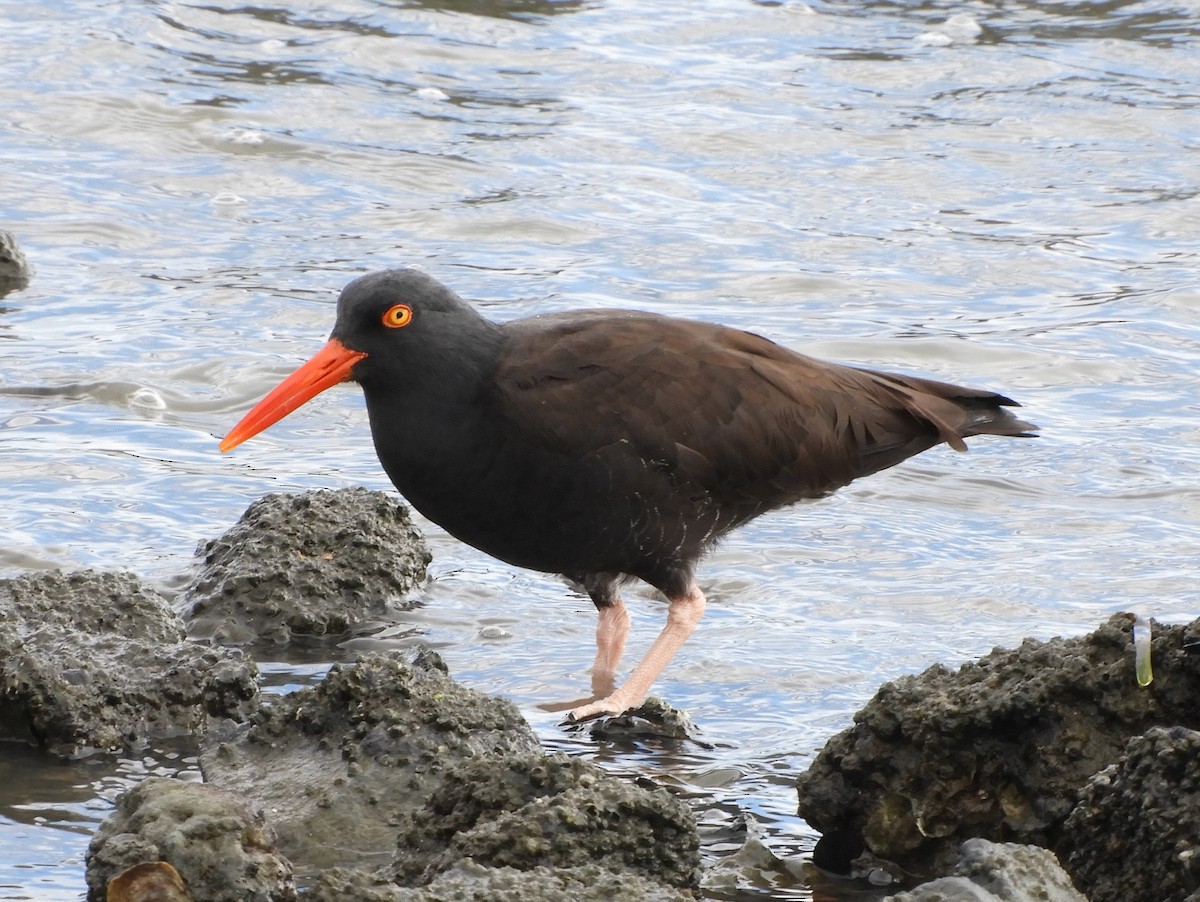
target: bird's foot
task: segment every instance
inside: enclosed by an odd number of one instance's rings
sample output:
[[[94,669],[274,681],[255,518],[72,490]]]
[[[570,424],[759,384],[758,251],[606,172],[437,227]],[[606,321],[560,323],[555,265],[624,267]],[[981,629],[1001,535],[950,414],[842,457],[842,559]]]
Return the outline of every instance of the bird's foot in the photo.
[[[619,692],[615,692],[605,698],[596,700],[576,707],[569,712],[565,720],[567,724],[589,721],[601,717],[619,715],[636,706],[619,697]]]

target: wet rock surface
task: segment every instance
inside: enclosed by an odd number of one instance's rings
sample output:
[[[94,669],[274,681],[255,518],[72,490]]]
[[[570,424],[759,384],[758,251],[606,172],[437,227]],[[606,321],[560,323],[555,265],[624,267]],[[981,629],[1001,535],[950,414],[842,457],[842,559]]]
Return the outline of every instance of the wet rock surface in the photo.
[[[995,843],[981,839],[972,839],[962,844],[952,875],[936,879],[907,892],[888,897],[884,902],[1089,902],[1072,884],[1071,879],[1050,851],[1033,846]]]
[[[688,741],[703,745],[696,737],[696,727],[687,713],[674,708],[665,701],[656,697],[649,697],[637,708],[617,716],[605,717],[579,725],[563,724],[569,729],[586,729],[593,739],[630,747],[646,742],[681,744]]]
[[[381,876],[344,869],[325,871],[305,898],[315,902],[453,902],[616,902],[690,902],[696,898],[691,892],[628,873],[616,873],[594,864],[586,864],[565,868],[536,867],[527,871],[510,867],[488,868],[468,859],[460,862],[427,885],[419,888],[400,887]]]
[[[947,873],[955,864],[959,844],[972,836],[1057,848],[1065,821],[1090,776],[1119,758],[1129,737],[1157,724],[1200,726],[1200,659],[1183,648],[1200,634],[1200,621],[1189,626],[1155,626],[1153,643],[1154,683],[1141,689],[1134,679],[1130,615],[1116,615],[1094,633],[1078,638],[1025,642],[1016,650],[998,650],[953,672],[941,666],[885,684],[855,719],[855,725],[832,739],[798,781],[800,812],[824,836],[813,859],[832,870],[846,872],[852,859],[864,851],[919,877]]]
[[[202,728],[208,717],[244,720],[258,705],[257,667],[238,650],[208,647],[185,641],[183,623],[162,595],[130,574],[89,571],[72,572],[48,571],[0,581],[0,736],[30,741],[58,755],[73,756],[99,750],[130,749],[145,741],[192,733]]]
[[[1092,902],[1123,902],[1134,899],[1153,899],[1171,902],[1200,899],[1200,733],[1180,727],[1152,729],[1130,741],[1119,761],[1094,776],[1084,789],[1081,800],[1066,822],[1063,842],[1064,860]]]
[[[0,298],[11,291],[24,287],[29,281],[31,274],[31,269],[13,234],[7,231],[0,230]]]
[[[369,655],[354,665],[335,665],[321,683],[265,704],[247,726],[228,734],[210,733],[200,756],[205,779],[255,798],[269,813],[288,854],[310,870],[342,864],[380,864],[390,859],[396,845],[396,815],[418,806],[442,783],[449,769],[473,758],[533,753],[540,745],[512,703],[477,693],[451,680],[437,654],[419,649],[406,659],[381,653]]]
[[[733,822],[720,831],[728,841],[722,844],[729,848],[729,840],[741,840],[741,847],[726,854],[706,868],[702,878],[704,890],[719,894],[718,898],[739,898],[743,895],[758,895],[758,886],[776,884],[795,885],[804,883],[803,866],[800,860],[780,858],[769,846],[765,830],[749,812],[741,812]],[[823,898],[820,892],[815,891],[814,898]],[[707,839],[713,839],[711,832]]]
[[[612,777],[596,766],[560,754],[547,757],[540,753],[503,760],[469,761],[451,771],[425,803],[402,821],[395,860],[388,872],[399,884],[424,885],[465,858],[491,867],[515,867],[524,871],[539,867],[569,868],[584,861],[620,872],[633,872],[678,887],[695,886],[699,879],[699,856],[694,819],[687,807],[664,790],[643,781],[639,785]]]
[[[151,776],[120,797],[116,810],[101,826],[89,846],[87,870],[88,900],[103,902],[110,880],[143,863],[167,862],[176,873],[187,895],[196,902],[287,902],[297,897],[290,863],[274,849],[274,836],[269,824],[242,797],[210,785]]]
[[[669,885],[692,886],[699,879],[698,843],[691,811],[664,790],[622,780],[584,762],[561,755],[546,756],[513,704],[468,690],[450,679],[436,654],[420,649],[408,658],[375,653],[352,665],[335,666],[323,682],[265,705],[248,726],[224,737],[213,735],[200,756],[205,778],[257,800],[272,817],[283,849],[307,873],[350,863],[364,868],[392,861],[380,875],[394,885],[434,885],[466,860],[490,869],[571,869],[584,862]]]
[[[405,506],[392,495],[360,488],[292,494],[270,494],[253,503],[229,531],[198,549],[199,571],[183,595],[190,602],[189,634],[232,645],[269,641],[285,643],[295,636],[344,636],[348,631],[377,622],[423,582],[430,555]]]

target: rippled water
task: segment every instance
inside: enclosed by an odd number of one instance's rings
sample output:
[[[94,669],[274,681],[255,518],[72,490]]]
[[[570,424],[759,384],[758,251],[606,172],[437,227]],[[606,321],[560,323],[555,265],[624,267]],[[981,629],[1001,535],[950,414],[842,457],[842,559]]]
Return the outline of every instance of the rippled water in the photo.
[[[615,750],[560,731],[538,702],[573,697],[586,686],[594,613],[552,579],[503,567],[429,528],[436,559],[424,606],[410,620],[466,684],[514,698],[548,744],[675,785],[694,802],[715,853],[738,812],[753,814],[777,855],[798,863],[816,836],[796,815],[792,777],[884,680],[941,661],[952,664],[1024,638],[1086,632],[1111,611],[1131,608],[1170,622],[1196,617],[1198,280],[1200,36],[1193,3],[708,2],[332,2],[319,7],[65,0],[0,6],[0,209],[37,271],[30,285],[0,301],[1,572],[58,566],[127,569],[171,585],[189,567],[195,543],[222,532],[263,492],[356,484],[384,488],[356,390],[331,391],[258,440],[222,458],[214,438],[325,339],[337,290],[355,273],[418,263],[500,318],[581,306],[626,305],[742,325],[816,354],[965,381],[1013,394],[1045,432],[1037,442],[976,439],[968,456],[940,449],[825,500],[761,519],[719,548],[701,571],[711,611],[657,691],[694,716],[711,748]],[[0,899],[78,899],[87,835],[119,788],[147,771],[190,766],[170,756],[61,765],[6,747],[0,784]],[[808,900],[816,877],[774,874],[741,893]],[[663,607],[652,599],[634,605],[634,657],[660,628]],[[281,662],[270,669],[281,684],[310,673]],[[820,898],[847,898],[851,888],[832,885]]]

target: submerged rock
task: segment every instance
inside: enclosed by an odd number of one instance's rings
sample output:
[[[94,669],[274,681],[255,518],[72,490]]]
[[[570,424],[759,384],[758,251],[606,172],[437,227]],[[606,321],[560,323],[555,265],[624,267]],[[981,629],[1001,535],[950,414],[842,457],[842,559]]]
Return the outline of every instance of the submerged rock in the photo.
[[[1015,650],[998,650],[953,672],[941,666],[886,684],[855,718],[855,726],[832,738],[798,782],[800,814],[823,835],[813,858],[820,866],[845,873],[863,851],[919,876],[946,873],[955,864],[958,846],[971,836],[1057,848],[1065,820],[1090,776],[1118,759],[1129,737],[1159,723],[1200,727],[1200,657],[1185,652],[1185,645],[1200,636],[1200,620],[1189,626],[1153,626],[1154,683],[1144,689],[1135,682],[1130,615],[1116,615],[1090,636],[1041,642],[1028,640]]]
[[[221,644],[246,644],[264,640],[287,643],[294,635],[343,637],[347,631],[377,621],[422,583],[431,556],[406,507],[393,496],[360,488],[321,490],[296,495],[270,494],[253,503],[230,531],[197,549],[201,567],[183,595],[190,602],[189,631],[193,637],[211,639]]]
[[[770,847],[766,832],[753,816],[743,811],[720,833],[729,839],[741,838],[741,846],[737,850],[724,855],[704,871],[702,887],[719,898],[762,895],[762,888],[784,884],[790,886],[804,882],[803,866],[798,859],[791,861],[779,857]],[[815,898],[823,898],[820,892],[814,892]]]
[[[274,849],[274,835],[260,812],[250,808],[245,798],[209,785],[151,776],[121,796],[113,813],[106,819],[89,844],[87,859],[88,900],[103,902],[110,880],[137,865],[163,861],[177,873],[181,885],[195,902],[291,902],[296,896],[291,864]]]
[[[142,742],[199,731],[208,717],[244,720],[258,705],[257,667],[237,650],[208,647],[185,641],[183,623],[163,596],[128,573],[46,571],[0,580],[0,736],[32,741],[44,749],[66,756],[135,747]]]
[[[962,844],[952,875],[923,884],[910,891],[888,897],[884,902],[1005,902],[1089,902],[1075,887],[1052,852],[1033,846],[995,843],[981,839],[972,839]],[[1124,897],[1132,900],[1138,896]]]
[[[1152,729],[1130,741],[1119,761],[1094,776],[1087,784],[1080,801],[1066,822],[1062,846],[1065,863],[1092,902],[1124,902],[1135,899],[1151,899],[1169,902],[1200,899],[1200,733],[1180,727]]]

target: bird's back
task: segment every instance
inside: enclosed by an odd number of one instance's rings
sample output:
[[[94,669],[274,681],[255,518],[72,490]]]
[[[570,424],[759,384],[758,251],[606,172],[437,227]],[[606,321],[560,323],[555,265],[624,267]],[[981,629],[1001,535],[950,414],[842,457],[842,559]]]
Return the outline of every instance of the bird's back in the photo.
[[[633,311],[601,311],[526,319],[511,325],[495,376],[505,409],[528,435],[565,454],[580,458],[619,441],[648,461],[665,463],[681,484],[699,486],[719,496],[749,492],[768,507],[826,493],[858,477],[886,468],[943,441],[962,451],[965,437],[981,434],[1028,436],[1034,429],[1004,408],[1017,405],[1003,395],[930,380],[828,363],[790,351],[760,336],[727,327]]]

